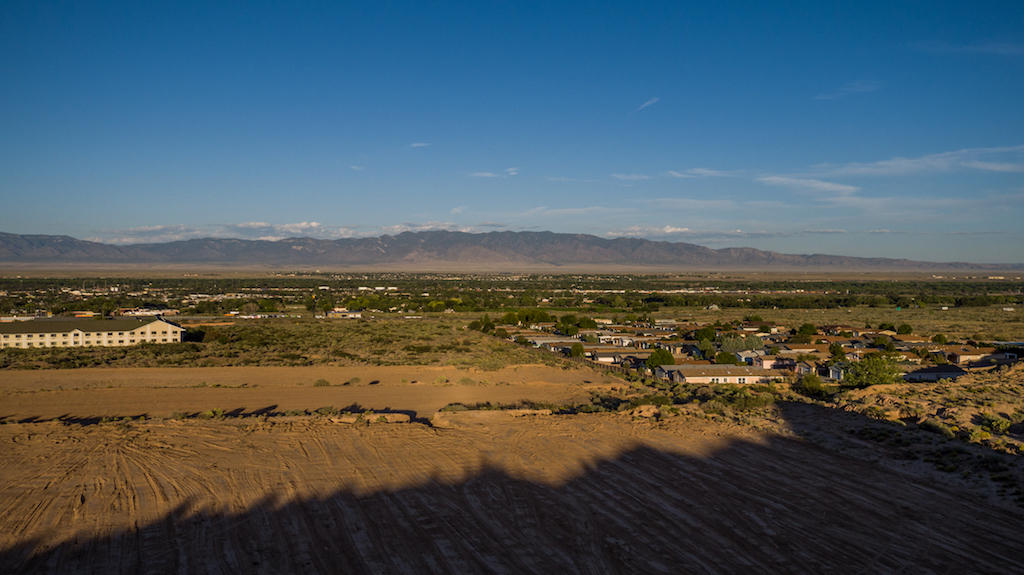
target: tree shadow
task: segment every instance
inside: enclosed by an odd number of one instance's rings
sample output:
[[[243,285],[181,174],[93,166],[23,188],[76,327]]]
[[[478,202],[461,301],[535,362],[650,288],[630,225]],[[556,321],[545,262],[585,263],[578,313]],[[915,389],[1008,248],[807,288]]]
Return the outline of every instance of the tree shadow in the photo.
[[[875,573],[888,572],[1021,572],[1024,568],[1024,545],[1019,540],[1024,514],[994,506],[975,495],[834,452],[802,440],[770,435],[748,440],[731,440],[701,455],[643,444],[587,465],[580,474],[555,483],[525,479],[492,464],[458,482],[424,475],[403,488],[370,490],[342,487],[326,495],[282,500],[272,494],[236,513],[194,507],[186,500],[156,520],[95,537],[58,542],[24,540],[0,551],[0,571],[34,573],[114,572],[491,573],[666,573],[699,572]],[[832,422],[833,410],[825,407],[785,405],[779,407],[798,436]]]

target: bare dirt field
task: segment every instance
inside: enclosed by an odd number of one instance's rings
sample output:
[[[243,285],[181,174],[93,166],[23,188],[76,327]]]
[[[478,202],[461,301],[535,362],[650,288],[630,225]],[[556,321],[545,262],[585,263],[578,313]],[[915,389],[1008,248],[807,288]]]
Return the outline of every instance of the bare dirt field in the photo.
[[[254,418],[207,421],[160,420],[80,426],[51,422],[0,425],[5,464],[0,471],[0,572],[374,573],[837,572],[1020,572],[1024,567],[1024,549],[1018,537],[1024,516],[936,484],[823,450],[802,440],[734,425],[681,417],[655,422],[617,414],[513,417],[505,412],[465,412],[441,416],[434,427],[420,424],[340,425],[321,418]]]
[[[365,410],[410,412],[415,417],[427,417],[449,403],[513,403],[524,399],[539,402],[587,401],[591,389],[605,389],[616,380],[589,369],[565,369],[542,366],[520,365],[493,371],[448,367],[406,366],[334,367],[325,366],[285,367],[139,368],[13,371],[0,371],[0,421],[15,422],[30,420],[130,417],[162,417],[213,410],[243,414],[266,411],[314,410],[325,405],[340,408],[356,405]]]

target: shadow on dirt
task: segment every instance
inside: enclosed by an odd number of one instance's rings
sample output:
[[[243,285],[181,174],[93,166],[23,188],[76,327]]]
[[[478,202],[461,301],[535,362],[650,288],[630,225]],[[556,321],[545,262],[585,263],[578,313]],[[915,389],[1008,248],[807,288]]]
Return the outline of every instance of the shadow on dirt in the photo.
[[[830,451],[804,441],[772,435],[758,440],[734,440],[700,456],[661,450],[641,444],[610,459],[595,462],[578,475],[556,484],[526,480],[493,465],[456,484],[426,475],[399,489],[341,488],[324,496],[281,500],[271,495],[237,514],[181,504],[160,519],[95,538],[81,538],[46,547],[41,541],[23,541],[0,551],[0,571],[34,573],[114,572],[491,573],[669,573],[692,572],[880,573],[887,572],[1020,572],[1024,570],[1023,513],[990,505],[972,493],[949,488]],[[834,410],[811,405],[779,406],[796,432],[818,432],[832,421]],[[816,419],[814,430],[800,428]],[[562,449],[555,441],[547,449]]]

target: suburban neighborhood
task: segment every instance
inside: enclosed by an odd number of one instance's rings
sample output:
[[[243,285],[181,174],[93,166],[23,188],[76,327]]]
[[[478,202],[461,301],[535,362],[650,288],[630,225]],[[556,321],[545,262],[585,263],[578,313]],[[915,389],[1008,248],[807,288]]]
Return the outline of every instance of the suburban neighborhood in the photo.
[[[677,383],[725,383],[748,384],[790,380],[809,374],[840,382],[851,367],[872,356],[885,358],[893,363],[907,382],[931,382],[956,379],[969,373],[1012,364],[1019,360],[1016,353],[999,349],[1021,347],[1021,342],[996,342],[993,346],[971,341],[948,341],[940,333],[927,337],[913,334],[910,326],[881,325],[874,328],[842,325],[815,325],[784,326],[754,318],[735,324],[695,324],[662,319],[618,324],[606,319],[582,320],[583,327],[555,321],[505,324],[513,318],[507,316],[495,324],[495,333],[514,341],[597,364]]]

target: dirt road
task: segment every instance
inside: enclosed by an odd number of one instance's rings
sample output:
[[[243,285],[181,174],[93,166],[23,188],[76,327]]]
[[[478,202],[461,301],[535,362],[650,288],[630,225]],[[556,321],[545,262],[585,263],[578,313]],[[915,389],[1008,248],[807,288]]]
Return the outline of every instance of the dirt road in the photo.
[[[3,462],[0,478],[0,572],[375,573],[438,573],[923,572],[1019,572],[1024,569],[1024,550],[1019,537],[1024,518],[1019,512],[994,507],[976,498],[778,435],[723,423],[679,417],[655,423],[618,414],[513,417],[503,412],[449,414],[434,427],[417,424],[349,426],[312,418],[250,418],[218,421],[166,420],[81,426],[52,422],[0,425]]]
[[[398,367],[222,367],[200,368],[137,368],[13,371],[0,371],[0,417],[7,421],[42,420],[59,417],[86,418],[138,416],[169,417],[176,413],[200,412],[213,409],[248,412],[272,408],[278,411],[313,409],[324,406],[340,408],[357,404],[364,409],[409,411],[426,417],[451,402],[473,403],[480,402],[510,403],[525,399],[550,402],[583,401],[589,397],[588,390],[605,388],[612,379],[592,370],[523,365],[495,371],[420,366]]]

